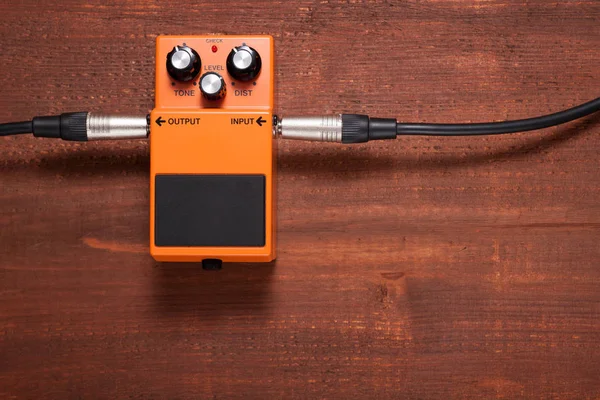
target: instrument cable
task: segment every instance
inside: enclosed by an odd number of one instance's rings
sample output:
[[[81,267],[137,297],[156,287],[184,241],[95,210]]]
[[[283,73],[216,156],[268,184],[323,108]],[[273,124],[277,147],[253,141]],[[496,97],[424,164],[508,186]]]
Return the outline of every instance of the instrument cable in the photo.
[[[482,123],[443,124],[411,123],[398,122],[394,119],[384,118],[372,118],[366,115],[354,114],[346,114],[312,117],[295,116],[282,118],[276,121],[276,134],[282,138],[319,141],[349,143],[363,143],[371,140],[394,139],[400,135],[458,136],[493,135],[514,133],[542,129],[566,123],[600,111],[600,97],[584,104],[556,113],[533,118],[500,122]]]

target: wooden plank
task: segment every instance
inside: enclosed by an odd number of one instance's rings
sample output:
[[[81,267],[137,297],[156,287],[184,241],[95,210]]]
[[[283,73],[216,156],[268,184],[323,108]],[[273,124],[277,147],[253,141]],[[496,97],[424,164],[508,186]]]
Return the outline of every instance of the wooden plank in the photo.
[[[350,146],[279,142],[279,258],[271,265],[228,265],[219,273],[202,272],[196,265],[154,263],[148,254],[148,150],[145,141],[75,144],[24,137],[0,138],[0,398],[507,398],[600,398],[600,246],[600,120],[595,117],[563,127],[507,137],[463,138],[402,137],[396,141]],[[26,119],[34,115],[83,110],[144,113],[152,108],[154,45],[156,34],[274,34],[277,54],[277,107],[280,115],[355,112],[410,121],[456,122],[528,117],[565,108],[598,97],[600,3],[592,0],[567,2],[500,0],[478,1],[241,1],[156,3],[140,1],[63,1],[60,5],[29,0],[0,5],[0,44],[2,64],[1,121]]]

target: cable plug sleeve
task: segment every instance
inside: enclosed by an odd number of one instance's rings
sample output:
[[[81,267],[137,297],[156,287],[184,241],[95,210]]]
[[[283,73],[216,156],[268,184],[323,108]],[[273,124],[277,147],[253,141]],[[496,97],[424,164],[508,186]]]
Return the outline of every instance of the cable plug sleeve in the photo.
[[[35,137],[56,138],[60,138],[64,140],[75,141],[87,141],[87,112],[76,112],[72,113],[65,113],[58,116],[45,116],[32,118],[32,132]]]
[[[377,118],[371,118],[367,115],[353,114],[342,114],[342,143],[346,144],[359,143],[363,143],[372,140],[396,139],[396,119]]]

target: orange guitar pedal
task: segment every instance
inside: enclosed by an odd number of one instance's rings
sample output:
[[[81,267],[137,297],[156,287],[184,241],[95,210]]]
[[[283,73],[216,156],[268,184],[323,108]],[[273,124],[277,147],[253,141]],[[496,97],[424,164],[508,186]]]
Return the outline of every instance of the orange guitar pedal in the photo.
[[[150,248],[152,256],[159,261],[201,261],[209,266],[226,262],[269,262],[275,258],[275,143],[273,135],[273,95],[274,91],[273,40],[271,36],[213,36],[207,37],[159,36],[156,45],[156,78],[155,107],[150,116],[151,195],[150,200]]]

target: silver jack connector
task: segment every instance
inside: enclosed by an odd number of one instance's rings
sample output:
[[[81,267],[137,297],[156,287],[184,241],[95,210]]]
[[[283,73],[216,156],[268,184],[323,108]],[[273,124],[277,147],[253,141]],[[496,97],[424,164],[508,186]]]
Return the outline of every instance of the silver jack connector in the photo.
[[[107,115],[88,113],[86,122],[87,128],[87,140],[110,140],[147,138],[149,134],[149,125],[146,116],[129,116]]]
[[[284,117],[278,120],[274,127],[274,132],[275,136],[283,139],[304,140],[309,141],[332,142],[342,142],[342,115],[328,115],[326,116],[296,116]]]

